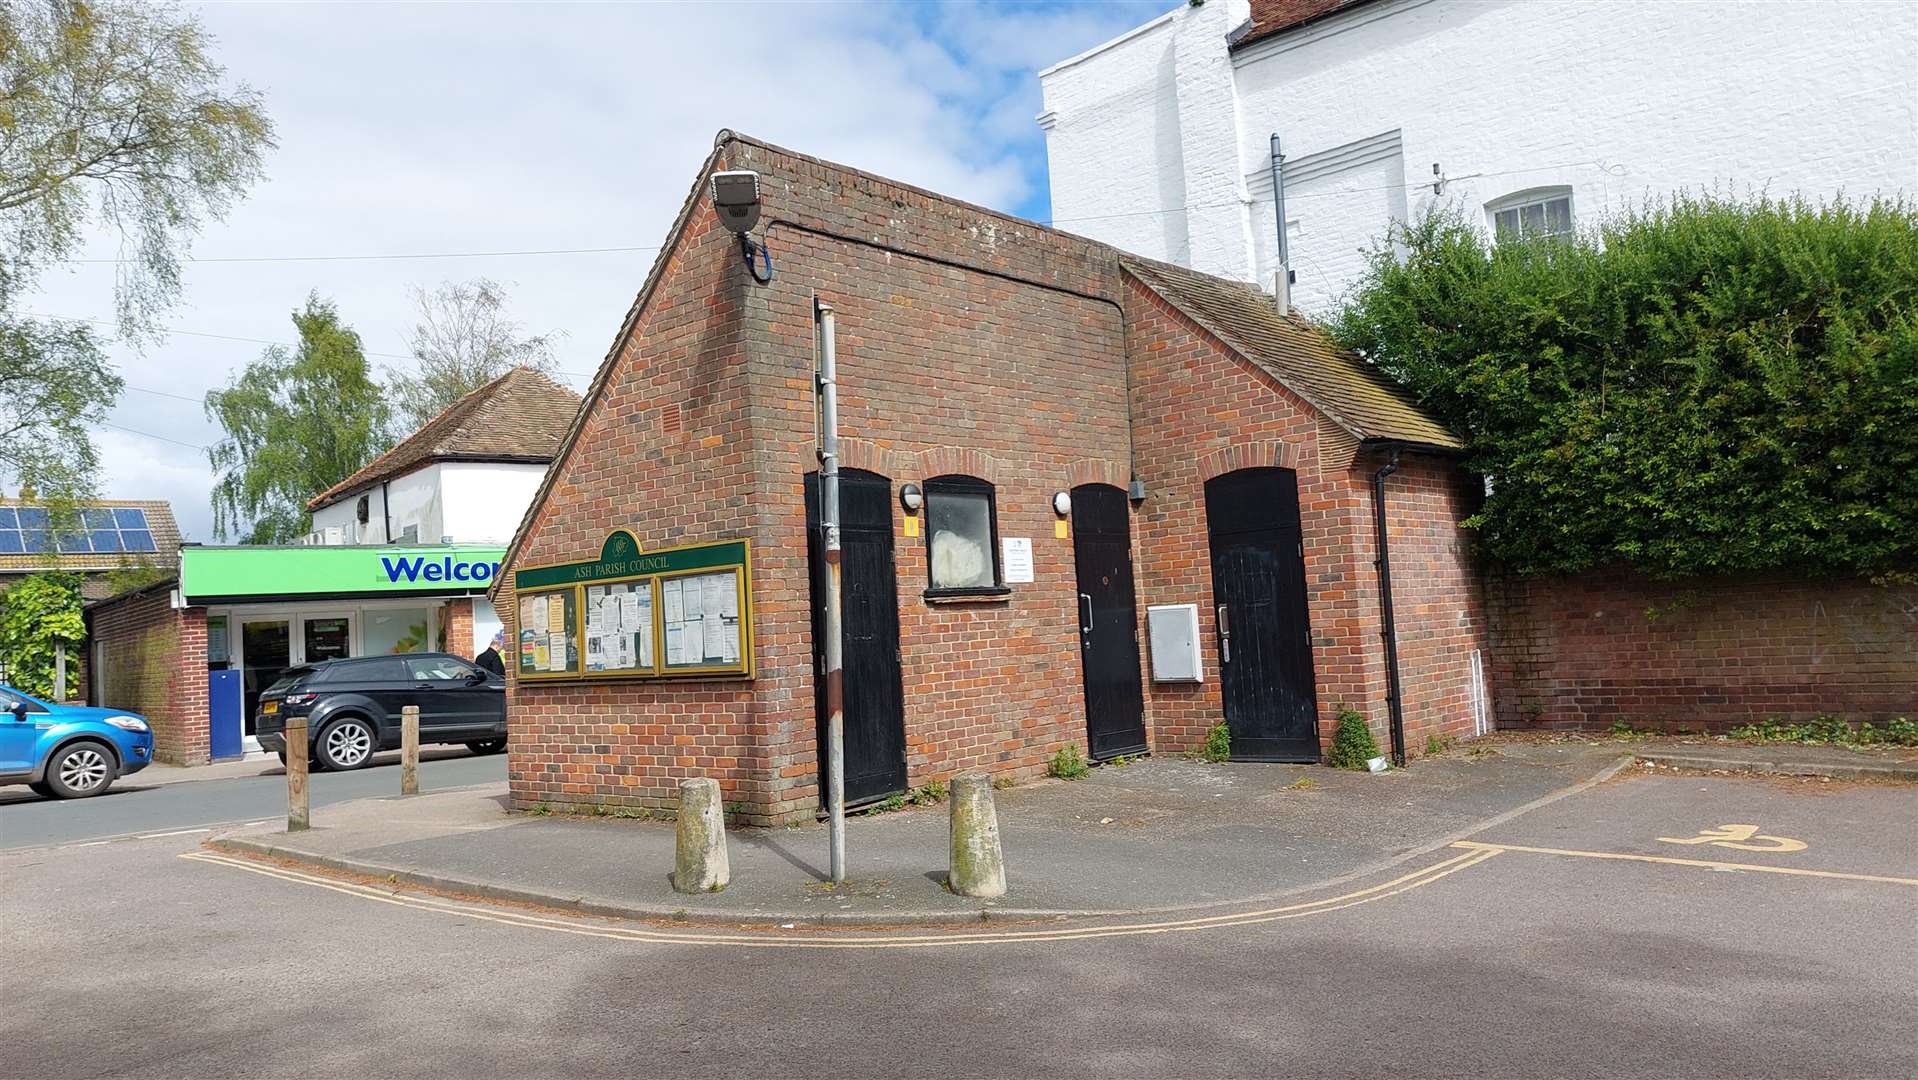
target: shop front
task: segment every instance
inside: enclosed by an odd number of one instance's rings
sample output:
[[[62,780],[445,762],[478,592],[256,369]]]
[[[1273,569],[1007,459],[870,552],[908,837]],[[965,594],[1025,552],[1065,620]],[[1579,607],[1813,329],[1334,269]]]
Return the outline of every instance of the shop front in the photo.
[[[154,718],[158,759],[190,764],[254,750],[252,719],[259,694],[292,667],[345,657],[440,650],[470,658],[500,630],[500,622],[484,595],[498,569],[501,547],[451,545],[394,547],[322,546],[184,547],[177,581],[107,600],[90,611],[99,697]]]

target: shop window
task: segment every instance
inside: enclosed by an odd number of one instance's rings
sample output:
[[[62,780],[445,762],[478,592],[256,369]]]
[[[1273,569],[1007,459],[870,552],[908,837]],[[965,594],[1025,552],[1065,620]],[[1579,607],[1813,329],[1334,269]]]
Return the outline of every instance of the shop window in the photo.
[[[362,650],[364,655],[373,655],[431,651],[430,630],[436,622],[430,609],[422,608],[398,609],[375,609],[367,609],[362,616]]]
[[[1006,593],[998,564],[996,514],[993,485],[969,476],[945,476],[929,479],[925,484],[929,569],[929,597],[998,595]]]
[[[1543,236],[1564,239],[1573,237],[1574,225],[1571,188],[1562,186],[1530,189],[1510,194],[1487,204],[1487,211],[1492,221],[1495,237],[1500,240],[1521,237],[1529,238]]]

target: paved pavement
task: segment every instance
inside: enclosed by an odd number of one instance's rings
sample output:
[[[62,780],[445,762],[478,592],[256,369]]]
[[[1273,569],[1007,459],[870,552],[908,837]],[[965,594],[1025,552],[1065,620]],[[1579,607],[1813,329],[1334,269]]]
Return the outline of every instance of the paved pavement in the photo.
[[[1379,775],[1306,766],[1220,765],[1170,758],[1096,769],[1085,781],[1026,784],[994,793],[1011,888],[1001,901],[957,897],[943,888],[948,846],[947,806],[852,817],[847,828],[849,881],[837,889],[826,884],[827,848],[823,825],[729,832],[733,884],[718,894],[684,895],[670,888],[675,836],[671,822],[507,814],[504,783],[418,799],[391,798],[344,805],[314,816],[315,829],[288,836],[279,820],[226,834],[217,842],[480,895],[568,905],[606,915],[674,914],[733,921],[824,922],[977,921],[985,911],[997,917],[1180,910],[1265,897],[1390,865],[1485,822],[1618,767],[1626,758],[1612,745],[1513,746],[1498,754],[1440,758]]]
[[[147,782],[148,769],[117,782],[105,795],[76,800],[45,799],[23,786],[0,788],[0,850],[155,832],[213,827],[269,818],[284,821],[287,782],[276,760],[270,764],[248,761],[240,771],[231,766],[209,766],[225,775],[192,783],[165,776],[166,782]],[[397,751],[376,756],[372,765],[350,773],[312,773],[309,800],[315,808],[398,791]],[[505,756],[477,757],[461,747],[432,748],[421,751],[420,781],[423,792],[504,780]]]
[[[1670,775],[1642,769],[1517,817],[1472,841],[1499,847],[1449,848],[1274,912],[1150,926],[1006,927],[1006,940],[951,928],[889,935],[676,929],[487,907],[205,861],[186,837],[0,853],[0,949],[7,973],[0,1042],[12,1067],[46,1077],[888,1076],[951,1073],[974,1076],[1651,1077],[1908,1077],[1918,1073],[1909,1019],[1918,1008],[1917,794],[1912,787]],[[1726,825],[1755,825],[1750,842],[1792,852],[1669,843]]]

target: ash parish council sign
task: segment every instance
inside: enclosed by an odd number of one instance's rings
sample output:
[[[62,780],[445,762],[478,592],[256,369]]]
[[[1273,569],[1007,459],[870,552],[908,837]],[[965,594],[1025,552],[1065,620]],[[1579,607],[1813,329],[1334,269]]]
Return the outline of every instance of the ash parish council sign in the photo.
[[[529,680],[689,677],[751,677],[753,668],[749,542],[744,538],[644,552],[633,533],[619,528],[607,536],[598,559],[530,567],[514,571],[518,678]]]

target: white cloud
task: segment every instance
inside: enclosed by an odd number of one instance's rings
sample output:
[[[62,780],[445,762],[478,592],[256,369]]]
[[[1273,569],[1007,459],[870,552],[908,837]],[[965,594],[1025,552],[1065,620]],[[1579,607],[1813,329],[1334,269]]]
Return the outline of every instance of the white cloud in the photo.
[[[225,222],[209,226],[193,249],[200,258],[581,248],[659,244],[715,132],[723,126],[969,200],[1016,211],[1044,205],[1041,135],[1028,123],[1039,97],[1031,71],[1141,22],[1162,5],[1051,7],[836,5],[216,5],[201,10],[229,74],[263,90],[281,142],[268,164],[269,176]],[[536,331],[563,331],[559,365],[583,388],[651,261],[649,251],[590,255],[353,262],[198,262],[187,267],[183,303],[167,322],[176,329],[286,342],[292,332],[287,316],[311,289],[333,299],[373,352],[402,353],[411,322],[408,286],[485,275],[510,284],[516,315]],[[130,388],[109,418],[112,423],[200,446],[220,437],[195,403],[144,391],[199,397],[259,354],[260,344],[178,334],[143,353],[115,352]],[[169,499],[190,535],[211,540],[210,477],[201,451],[104,427],[100,438],[109,495]],[[82,263],[48,275],[30,309],[63,316],[112,317],[112,266]],[[116,244],[102,237],[87,254],[111,258]]]

